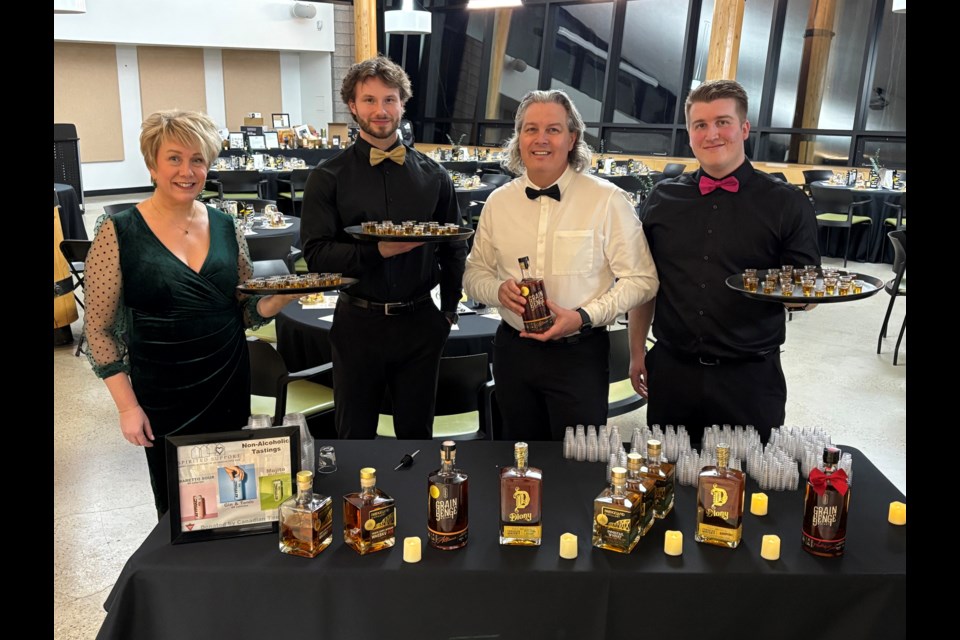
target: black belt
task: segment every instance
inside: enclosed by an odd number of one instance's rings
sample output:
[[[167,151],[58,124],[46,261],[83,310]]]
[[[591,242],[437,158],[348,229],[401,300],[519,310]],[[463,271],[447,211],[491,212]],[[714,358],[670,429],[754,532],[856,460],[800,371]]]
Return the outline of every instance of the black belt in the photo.
[[[412,312],[420,308],[433,304],[431,294],[427,293],[413,300],[404,302],[394,302],[384,303],[371,301],[348,294],[341,290],[339,294],[339,299],[353,306],[389,316],[400,315],[406,313]]]
[[[671,356],[680,361],[694,363],[706,366],[715,366],[727,364],[735,364],[751,362],[763,362],[772,354],[779,353],[779,349],[775,348],[751,354],[745,354],[741,356],[727,357],[723,357],[701,354],[690,354],[681,352],[667,346],[663,340],[659,340],[656,346],[661,347],[670,352]]]
[[[606,326],[599,326],[580,331],[580,333],[540,343],[545,345],[562,344],[576,344],[584,341],[590,337],[604,333],[608,330]],[[509,324],[502,320],[500,327],[512,335],[519,337],[520,332]]]

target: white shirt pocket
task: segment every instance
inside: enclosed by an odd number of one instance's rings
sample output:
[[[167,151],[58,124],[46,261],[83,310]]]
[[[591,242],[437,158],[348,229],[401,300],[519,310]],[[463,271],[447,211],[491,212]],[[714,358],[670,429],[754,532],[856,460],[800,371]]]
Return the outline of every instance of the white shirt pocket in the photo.
[[[590,274],[593,270],[594,236],[594,230],[559,230],[554,233],[553,245],[552,268],[553,275],[559,276],[580,275]]]

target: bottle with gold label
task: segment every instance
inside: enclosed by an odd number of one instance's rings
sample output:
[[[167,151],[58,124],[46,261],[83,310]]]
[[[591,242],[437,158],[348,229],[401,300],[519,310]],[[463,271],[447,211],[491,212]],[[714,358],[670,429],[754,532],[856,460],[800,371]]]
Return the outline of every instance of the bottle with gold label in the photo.
[[[728,468],[730,450],[728,444],[721,443],[716,446],[717,466],[705,466],[699,474],[697,494],[697,524],[695,534],[695,541],[732,548],[737,548],[742,537],[742,522],[745,494],[745,475],[742,471]]]
[[[611,471],[611,486],[605,489],[594,501],[594,512],[592,542],[593,546],[621,553],[630,553],[636,546],[641,536],[640,530],[642,497],[626,488],[627,470],[622,467],[613,467]]]
[[[627,469],[626,490],[636,492],[640,497],[640,536],[645,535],[653,525],[654,517],[655,481],[642,475],[641,471],[643,460],[639,453],[634,452],[627,455]]]
[[[515,465],[500,470],[500,545],[540,546],[542,537],[541,513],[542,487],[542,473],[540,469],[528,466],[528,444],[523,442],[517,442],[514,447]]]
[[[455,467],[456,453],[456,442],[448,440],[441,443],[441,467],[428,476],[428,544],[432,547],[443,550],[453,550],[466,546],[468,538],[468,475]]]
[[[368,467],[360,469],[360,492],[347,494],[343,498],[344,542],[362,555],[393,547],[395,543],[396,509],[394,499],[376,487],[376,468]]]
[[[526,256],[518,259],[521,272],[521,279],[518,284],[525,301],[522,317],[525,331],[532,333],[543,333],[553,326],[554,319],[547,305],[547,296],[544,279],[533,277],[529,274],[529,257]]]
[[[654,518],[662,519],[673,509],[675,496],[675,465],[662,459],[662,446],[660,440],[650,439],[647,443],[647,456],[640,470],[642,476],[653,479],[655,483],[654,512]]]
[[[297,473],[298,493],[280,505],[278,511],[280,539],[279,544],[280,551],[288,554],[311,558],[315,557],[332,543],[332,528],[333,524],[332,499],[312,492],[313,472],[306,470]]]
[[[842,453],[837,447],[825,447],[823,453],[823,468],[815,468],[811,471],[806,487],[802,528],[802,548],[812,554],[824,557],[838,557],[844,554],[848,511],[851,493],[846,472],[838,467]]]

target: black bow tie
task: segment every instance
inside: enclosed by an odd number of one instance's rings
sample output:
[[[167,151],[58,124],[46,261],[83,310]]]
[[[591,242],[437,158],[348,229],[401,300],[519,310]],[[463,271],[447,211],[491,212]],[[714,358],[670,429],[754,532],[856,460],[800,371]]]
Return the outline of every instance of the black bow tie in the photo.
[[[561,199],[559,185],[555,184],[548,188],[540,190],[534,189],[530,187],[526,187],[525,192],[528,198],[532,200],[539,198],[541,196],[546,196],[554,199],[559,202]]]

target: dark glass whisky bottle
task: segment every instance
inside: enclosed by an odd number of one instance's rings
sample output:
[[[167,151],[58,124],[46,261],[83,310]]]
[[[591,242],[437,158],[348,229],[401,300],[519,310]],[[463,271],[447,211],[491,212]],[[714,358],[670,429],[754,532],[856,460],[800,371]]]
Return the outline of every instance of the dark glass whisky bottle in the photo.
[[[663,518],[673,509],[675,496],[675,465],[662,460],[662,448],[660,440],[650,439],[647,443],[647,456],[640,470],[641,475],[653,479],[655,483],[654,516],[659,519]]]
[[[639,527],[641,536],[645,535],[653,525],[654,517],[655,481],[642,475],[641,471],[643,460],[640,454],[635,452],[627,455],[628,463],[627,467],[628,475],[626,481],[626,490],[636,492],[640,497],[640,518]]]
[[[640,529],[641,496],[626,489],[627,471],[624,467],[614,467],[611,471],[611,484],[594,501],[594,511],[592,541],[593,546],[604,549],[621,553],[630,553],[636,546],[641,536]]]
[[[360,492],[347,494],[343,498],[344,542],[362,555],[393,547],[395,543],[396,509],[394,499],[376,487],[376,469],[369,467],[360,469]]]
[[[542,503],[542,473],[540,469],[528,466],[528,444],[523,442],[517,442],[514,448],[515,465],[500,470],[500,545],[540,546],[542,537],[541,513]]]
[[[449,550],[461,548],[467,544],[468,536],[468,475],[455,468],[456,445],[454,441],[446,440],[441,444],[441,467],[428,476],[428,544],[436,549]]]
[[[525,331],[532,333],[543,333],[553,326],[554,319],[547,305],[547,295],[543,278],[530,277],[529,270],[529,257],[526,256],[518,259],[521,272],[521,279],[519,286],[525,301],[522,317]]]
[[[331,498],[314,493],[312,489],[313,475],[312,471],[299,471],[297,475],[298,493],[279,506],[278,514],[280,538],[279,543],[280,551],[288,554],[312,558],[328,547],[332,541],[333,516]]]
[[[717,445],[717,466],[704,466],[699,475],[697,493],[697,525],[695,533],[695,541],[732,548],[737,548],[742,537],[742,522],[745,494],[745,475],[742,471],[727,468],[729,457],[729,445],[722,443]]]
[[[845,471],[837,466],[841,457],[840,449],[833,447],[825,447],[823,453],[823,469],[815,468],[811,471],[806,487],[802,531],[802,548],[812,554],[824,557],[838,557],[844,554],[848,512],[851,492]]]

